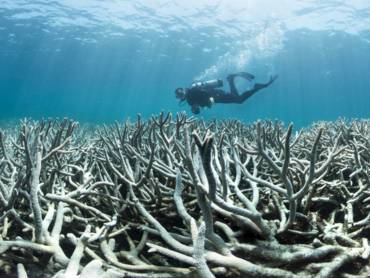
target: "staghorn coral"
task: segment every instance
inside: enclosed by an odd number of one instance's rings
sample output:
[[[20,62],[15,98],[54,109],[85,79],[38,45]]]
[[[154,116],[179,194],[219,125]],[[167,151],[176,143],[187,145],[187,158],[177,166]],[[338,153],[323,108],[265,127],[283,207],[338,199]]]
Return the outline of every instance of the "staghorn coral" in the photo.
[[[78,126],[76,122],[65,119],[36,122],[25,120],[20,123],[19,128],[9,127],[0,132],[0,264],[4,275],[55,277],[364,277],[369,276],[370,188],[369,172],[370,166],[370,122],[362,120],[314,123],[310,128],[294,134],[292,124],[285,128],[281,122],[262,121],[249,125],[234,120],[205,122],[189,118],[185,115],[162,114],[143,122],[139,115],[136,122],[97,127]]]

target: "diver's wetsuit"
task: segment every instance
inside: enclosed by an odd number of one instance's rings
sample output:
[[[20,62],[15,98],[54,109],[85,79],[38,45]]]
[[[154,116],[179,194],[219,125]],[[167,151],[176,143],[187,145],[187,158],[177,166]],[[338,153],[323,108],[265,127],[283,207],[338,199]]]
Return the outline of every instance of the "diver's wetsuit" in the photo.
[[[230,89],[230,93],[225,92],[224,90],[211,88],[193,87],[187,90],[186,96],[185,98],[189,105],[192,106],[207,107],[205,106],[211,107],[212,103],[211,99],[212,97],[215,103],[234,103],[238,104],[242,103],[251,96],[258,91],[266,87],[272,83],[272,81],[265,84],[255,84],[253,88],[242,93],[243,94],[238,94],[237,89],[235,85],[234,78],[240,75],[230,75],[227,79],[229,83]]]

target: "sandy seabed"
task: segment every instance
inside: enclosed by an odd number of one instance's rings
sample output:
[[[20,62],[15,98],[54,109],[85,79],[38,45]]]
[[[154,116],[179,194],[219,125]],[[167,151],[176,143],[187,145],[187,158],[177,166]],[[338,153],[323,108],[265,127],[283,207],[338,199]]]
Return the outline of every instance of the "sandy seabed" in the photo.
[[[107,126],[80,126],[72,120],[21,121],[3,128],[0,133],[0,277],[279,277],[370,277],[369,257],[370,215],[370,121],[360,120],[315,123],[307,129],[293,132],[293,125],[285,126],[281,122],[261,121],[248,125],[234,120],[208,122],[194,119],[183,114],[161,114],[145,121],[118,123]]]

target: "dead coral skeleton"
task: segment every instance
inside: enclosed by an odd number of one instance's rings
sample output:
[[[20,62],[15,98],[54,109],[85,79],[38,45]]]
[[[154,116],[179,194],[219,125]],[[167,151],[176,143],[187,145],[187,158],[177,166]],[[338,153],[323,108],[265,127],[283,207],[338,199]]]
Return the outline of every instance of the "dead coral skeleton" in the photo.
[[[183,114],[173,115],[163,113],[144,122],[139,115],[136,122],[97,127],[78,127],[77,123],[69,120],[32,122],[27,120],[22,121],[18,129],[11,127],[0,132],[0,265],[5,273],[17,272],[19,277],[27,277],[27,273],[38,271],[48,277],[333,277],[370,277],[369,261],[370,251],[368,242],[370,230],[370,122],[362,120],[348,122],[341,120],[331,123],[320,122],[294,135],[292,124],[285,128],[281,122],[262,121],[247,126],[238,121],[198,121]]]

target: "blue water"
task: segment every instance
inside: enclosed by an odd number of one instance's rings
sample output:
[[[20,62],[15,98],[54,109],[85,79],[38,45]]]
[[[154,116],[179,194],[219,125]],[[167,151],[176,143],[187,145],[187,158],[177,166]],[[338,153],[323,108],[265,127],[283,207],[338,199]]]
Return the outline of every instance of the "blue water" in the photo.
[[[241,105],[218,105],[202,111],[201,116],[207,119],[237,118],[248,122],[260,119],[276,119],[294,123],[298,128],[319,120],[334,120],[339,117],[352,118],[370,118],[370,1],[345,1],[294,1],[254,0],[236,1],[174,0],[129,1],[97,0],[39,1],[0,0],[0,120],[7,120],[25,117],[39,118],[46,117],[68,117],[84,122],[107,123],[136,117],[138,112],[145,117],[164,111],[176,112],[184,110],[191,113],[187,106],[179,106],[174,96],[174,88],[189,85],[195,79],[225,78],[227,74],[241,70],[253,73],[258,82],[266,82],[271,74],[278,74],[279,78],[272,86],[258,93]],[[242,90],[252,85],[240,82],[237,86]]]

